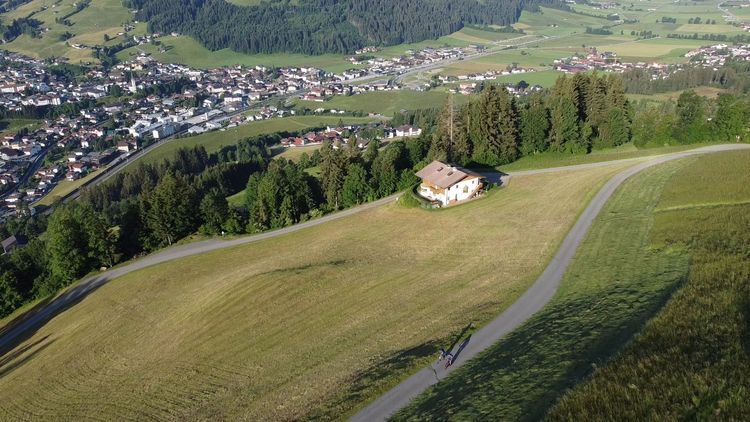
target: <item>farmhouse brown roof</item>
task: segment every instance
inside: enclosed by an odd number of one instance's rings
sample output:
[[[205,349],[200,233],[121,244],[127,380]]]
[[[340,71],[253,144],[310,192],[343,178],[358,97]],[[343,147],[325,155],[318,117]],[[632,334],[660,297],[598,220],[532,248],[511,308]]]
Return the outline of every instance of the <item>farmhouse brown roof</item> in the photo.
[[[432,184],[442,188],[446,188],[455,184],[467,178],[481,178],[482,176],[477,173],[467,169],[451,165],[435,160],[415,174],[420,178]]]

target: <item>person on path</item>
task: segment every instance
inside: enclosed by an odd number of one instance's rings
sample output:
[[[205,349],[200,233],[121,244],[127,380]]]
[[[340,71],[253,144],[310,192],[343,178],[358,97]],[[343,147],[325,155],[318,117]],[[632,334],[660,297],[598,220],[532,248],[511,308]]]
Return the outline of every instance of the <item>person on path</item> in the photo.
[[[448,353],[446,357],[446,361],[445,366],[446,369],[452,365],[453,361],[453,355],[450,353]]]
[[[446,353],[445,349],[441,348],[439,352],[439,357],[438,362],[439,362],[446,357]]]

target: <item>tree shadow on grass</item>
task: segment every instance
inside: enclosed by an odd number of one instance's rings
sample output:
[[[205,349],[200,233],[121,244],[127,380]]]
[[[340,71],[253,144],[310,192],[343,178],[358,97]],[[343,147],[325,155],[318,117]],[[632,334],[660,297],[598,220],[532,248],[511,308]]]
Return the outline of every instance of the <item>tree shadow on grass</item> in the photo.
[[[625,345],[666,302],[676,289],[684,282],[684,278],[650,295],[647,300],[635,299],[636,286],[615,289],[603,295],[576,295],[563,299],[557,299],[520,328],[471,361],[467,362],[451,376],[431,388],[408,407],[395,415],[393,420],[446,420],[450,419],[483,420],[540,420],[563,393],[590,374],[596,366],[610,359]]]
[[[4,358],[8,354],[15,353],[16,346],[31,338],[42,327],[50,320],[76,305],[105,284],[107,280],[103,275],[98,275],[71,288],[53,300],[47,299],[22,315],[16,318],[5,326],[0,334],[0,357]]]
[[[407,370],[426,358],[437,355],[442,341],[433,341],[410,348],[401,350],[393,353],[381,361],[358,373],[348,383],[348,389],[334,399],[304,418],[312,420],[328,420],[335,419],[348,412],[355,406],[371,398],[374,394],[383,393],[383,389],[390,386],[389,380],[393,380],[394,376],[401,375]]]
[[[0,379],[4,377],[19,368],[32,359],[39,353],[52,344],[56,340],[48,340],[49,334],[35,341],[13,350],[13,351],[3,356],[0,360]],[[37,348],[30,353],[26,354],[29,350]],[[26,355],[21,358],[25,353]]]

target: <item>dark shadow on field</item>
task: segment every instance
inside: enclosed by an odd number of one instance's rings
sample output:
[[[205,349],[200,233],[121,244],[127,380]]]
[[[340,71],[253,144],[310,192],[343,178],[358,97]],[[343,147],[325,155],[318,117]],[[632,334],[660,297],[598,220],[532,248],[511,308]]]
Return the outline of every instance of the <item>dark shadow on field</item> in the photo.
[[[436,358],[439,350],[441,341],[433,341],[410,348],[398,351],[393,353],[387,357],[355,375],[349,382],[346,391],[336,397],[333,401],[326,403],[325,407],[316,410],[305,416],[306,420],[324,420],[339,419],[341,415],[351,410],[351,406],[360,403],[372,397],[373,393],[378,392],[383,393],[384,383],[389,376],[403,374],[404,370],[413,366],[418,361],[432,356]]]
[[[335,260],[317,263],[294,266],[272,269],[268,271],[262,272],[257,274],[257,276],[262,276],[271,274],[282,273],[289,273],[300,274],[308,270],[325,267],[335,267],[343,265],[347,263],[347,260],[340,260]]]
[[[459,346],[457,350],[453,355],[453,361],[455,362],[458,358],[461,353],[468,344],[469,343],[472,336],[470,333]]]
[[[456,336],[455,337],[452,343],[445,350],[450,353],[467,332],[473,328],[473,322],[471,322],[464,327],[460,333]],[[469,334],[469,338],[471,337]]]
[[[592,372],[594,368],[610,359],[640,331],[648,320],[654,316],[684,281],[684,277],[646,297],[638,297],[639,285],[626,285],[588,296],[577,295],[556,299],[528,322],[479,356],[467,362],[447,379],[432,387],[408,408],[396,414],[391,420],[447,420],[453,418],[464,420],[542,420],[548,410],[565,391],[580,382]],[[596,312],[597,318],[586,317],[592,312]],[[641,284],[646,286],[649,280],[645,276]]]
[[[48,299],[16,318],[4,327],[0,337],[0,358],[4,358],[8,355],[14,353],[17,346],[35,335],[37,331],[49,321],[79,303],[104,284],[105,279],[103,275],[99,275],[79,284],[53,300]]]
[[[743,324],[743,334],[741,342],[743,349],[746,354],[750,355],[750,292],[746,291],[742,300],[741,305],[741,309]]]
[[[16,349],[4,356],[0,361],[0,379],[22,366],[33,358],[37,354],[45,349],[52,344],[55,340],[48,340],[49,334],[40,339]],[[17,359],[27,352],[36,347],[36,349],[22,358]]]

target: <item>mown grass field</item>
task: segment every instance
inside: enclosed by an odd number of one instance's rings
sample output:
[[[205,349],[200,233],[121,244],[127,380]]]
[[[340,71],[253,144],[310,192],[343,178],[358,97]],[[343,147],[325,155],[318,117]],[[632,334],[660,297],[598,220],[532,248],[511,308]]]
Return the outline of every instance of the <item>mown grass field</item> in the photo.
[[[298,100],[295,104],[314,110],[318,108],[333,109],[351,111],[361,111],[369,113],[377,113],[389,117],[403,110],[412,110],[432,108],[441,108],[448,97],[448,93],[444,91],[433,91],[421,92],[409,90],[400,90],[387,92],[373,92],[349,96],[334,96],[330,100],[323,102],[306,101]],[[455,96],[455,102],[461,103],[469,100],[469,96]]]
[[[346,124],[358,124],[372,122],[378,119],[369,118],[328,116],[296,116],[271,119],[245,124],[230,129],[209,132],[199,135],[178,139],[157,147],[145,156],[137,159],[132,162],[155,163],[172,156],[179,148],[190,148],[201,145],[210,153],[220,150],[224,146],[232,145],[245,138],[259,135],[285,131],[293,132],[329,125],[337,125],[341,120]]]
[[[534,318],[473,361],[467,363],[451,377],[429,390],[393,419],[398,420],[431,420],[448,417],[459,420],[540,420],[566,390],[580,382],[624,347],[664,305],[690,274],[691,252],[683,247],[657,247],[670,235],[681,235],[683,241],[691,238],[700,220],[705,226],[707,218],[681,221],[678,225],[665,224],[663,207],[721,200],[749,200],[747,164],[750,152],[732,152],[672,162],[649,169],[625,182],[604,208],[570,266],[556,297]],[[687,360],[691,353],[684,349],[679,353],[682,336],[670,329],[669,340],[641,349],[634,347],[631,354],[639,363],[616,378],[606,369],[596,373],[593,384],[577,389],[552,412],[552,420],[637,420],[671,418],[678,416],[690,417],[691,413],[649,412],[657,405],[676,397],[691,401],[690,394],[674,396],[664,389],[651,393],[641,393],[647,384],[632,375],[636,372],[647,378],[662,364]],[[688,301],[674,315],[689,316],[674,326],[687,328],[685,335],[698,331],[711,330],[716,324],[705,325],[707,319],[697,320]],[[732,387],[718,380],[696,376],[694,387],[715,391],[712,385]],[[743,217],[733,217],[735,225],[714,227],[713,238],[725,237],[727,226],[738,229],[737,222],[748,221],[746,209]],[[723,192],[711,193],[711,187],[721,183],[729,185]],[[670,379],[669,373],[655,373],[653,380]],[[703,367],[702,354],[692,363],[694,368]],[[628,411],[629,404],[644,412],[636,414]],[[732,351],[741,340],[733,336]],[[685,382],[691,378],[677,376]],[[698,395],[699,402],[707,396]]]
[[[54,202],[64,197],[94,178],[104,170],[99,168],[98,170],[94,171],[83,177],[71,182],[64,179],[60,181],[43,197],[35,205],[44,206],[50,206],[54,204]]]
[[[701,158],[695,165],[683,168],[666,187],[658,206],[652,244],[661,250],[681,250],[691,256],[690,272],[684,285],[623,352],[609,364],[596,371],[591,378],[567,394],[551,411],[550,420],[566,420],[647,419],[743,420],[750,412],[750,394],[748,390],[750,367],[749,346],[750,328],[748,312],[750,301],[750,253],[747,246],[750,241],[750,193],[748,176],[750,153],[734,153]]]
[[[0,416],[5,419],[79,419],[83,418],[280,420],[343,417],[433,358],[437,350],[471,321],[480,325],[512,303],[535,278],[588,199],[608,177],[623,166],[515,178],[507,188],[495,191],[483,199],[438,212],[392,204],[274,239],[185,259],[143,270],[106,285],[47,324],[6,356],[0,368]]]
[[[565,153],[546,152],[535,155],[526,156],[510,164],[497,167],[501,171],[509,172],[543,168],[565,166],[610,161],[615,160],[643,158],[658,155],[694,149],[702,146],[711,145],[711,143],[705,143],[685,145],[677,145],[651,148],[639,149],[635,147],[631,142],[617,147],[599,150],[595,150],[588,154],[580,155]]]

